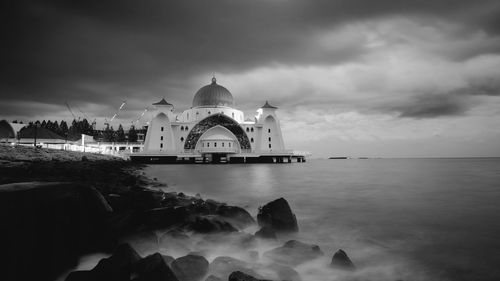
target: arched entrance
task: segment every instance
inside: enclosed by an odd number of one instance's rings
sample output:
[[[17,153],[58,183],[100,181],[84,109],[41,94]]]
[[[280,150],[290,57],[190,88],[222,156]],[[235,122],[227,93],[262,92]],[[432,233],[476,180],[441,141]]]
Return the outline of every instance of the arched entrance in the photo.
[[[199,140],[202,135],[210,129],[216,126],[219,126],[224,128],[231,132],[237,140],[240,149],[249,150],[251,149],[249,138],[239,124],[234,120],[229,117],[222,114],[214,114],[202,120],[197,124],[195,125],[186,138],[184,149],[189,150],[197,149],[196,148]]]

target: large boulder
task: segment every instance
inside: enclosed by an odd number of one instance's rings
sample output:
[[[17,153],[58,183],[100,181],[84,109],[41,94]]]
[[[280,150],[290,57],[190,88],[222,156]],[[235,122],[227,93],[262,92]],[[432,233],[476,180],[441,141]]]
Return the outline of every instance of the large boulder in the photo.
[[[264,257],[273,261],[281,264],[295,266],[303,263],[317,258],[323,255],[323,253],[317,245],[304,243],[296,240],[290,240],[280,247],[268,251],[263,254]]]
[[[268,226],[264,226],[266,227],[263,227],[255,233],[255,236],[260,238],[267,239],[277,239],[276,232],[270,227]]]
[[[49,182],[25,182],[10,184],[0,185],[0,232],[2,236],[0,243],[1,254],[0,261],[2,268],[2,280],[53,280],[65,271],[77,265],[80,256],[91,251],[109,251],[113,246],[113,240],[103,231],[106,220],[113,211],[101,194],[92,186],[84,184]]]
[[[216,210],[216,214],[227,219],[232,224],[240,229],[243,229],[255,223],[255,221],[249,213],[244,209],[236,206],[220,205]]]
[[[122,244],[117,247],[114,252],[113,255],[108,258],[101,259],[98,263],[92,270],[96,280],[105,280],[114,281],[129,280],[132,272],[132,268],[141,258],[135,250],[128,244]]]
[[[341,269],[351,270],[355,269],[355,266],[346,253],[346,252],[341,249],[338,250],[338,251],[334,253],[331,263],[331,267]]]
[[[216,258],[210,263],[209,270],[209,274],[213,275],[223,280],[227,280],[230,274],[235,271],[240,271],[253,276],[261,277],[253,268],[252,264],[232,257],[226,256],[221,256]]]
[[[257,217],[258,224],[262,227],[269,227],[276,231],[282,231],[284,232],[289,231],[293,232],[298,231],[298,227],[296,217],[293,213],[287,201],[283,198],[279,198],[267,204],[260,208]]]
[[[197,281],[201,280],[206,275],[208,271],[209,263],[203,256],[195,255],[188,255],[178,258],[172,262],[171,267],[173,271],[179,280],[180,281]]]
[[[134,267],[134,273],[136,276],[132,281],[178,281],[178,279],[174,273],[171,269],[167,264],[168,256],[163,256],[159,253],[155,253],[137,262]]]

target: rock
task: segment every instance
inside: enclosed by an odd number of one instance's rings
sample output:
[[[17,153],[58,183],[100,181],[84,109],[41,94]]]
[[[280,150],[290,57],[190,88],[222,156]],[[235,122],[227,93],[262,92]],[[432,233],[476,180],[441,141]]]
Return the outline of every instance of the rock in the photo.
[[[293,232],[298,231],[298,227],[296,217],[292,212],[290,207],[287,201],[282,197],[267,204],[260,208],[257,217],[258,224],[262,227],[269,227],[276,231],[289,231]]]
[[[180,281],[197,281],[201,280],[207,274],[209,265],[208,261],[202,256],[194,255],[187,255],[177,259],[172,262],[171,267],[173,271]]]
[[[49,182],[24,182],[19,183],[0,185],[0,232],[2,236],[0,240],[2,275],[2,280],[54,280],[64,272],[77,265],[80,256],[91,251],[109,251],[114,243],[113,238],[103,231],[106,220],[112,213],[112,209],[102,195],[90,185],[84,184]]]
[[[178,279],[173,272],[169,267],[165,261],[168,256],[163,256],[158,253],[154,254],[146,257],[137,262],[134,268],[134,273],[138,276],[132,280],[139,281],[178,281]]]
[[[240,271],[234,271],[236,272],[232,272],[229,276],[228,281],[258,281],[260,280],[250,275],[244,273]]]
[[[263,227],[258,231],[255,234],[255,236],[260,238],[267,239],[277,239],[277,237],[275,231],[271,228],[266,226],[264,227]]]
[[[91,271],[94,275],[96,280],[106,280],[113,281],[130,280],[131,274],[133,270],[133,267],[141,258],[133,248],[128,244],[122,244],[117,247],[112,255],[108,258],[101,259],[95,267]]]
[[[157,208],[146,210],[144,213],[144,223],[153,229],[160,229],[173,226],[174,225],[178,225],[187,221],[188,217],[188,210],[184,207],[169,207],[163,208]]]
[[[216,210],[216,214],[217,214],[225,218],[231,223],[240,229],[243,229],[255,223],[255,221],[252,217],[245,209],[235,206],[220,205]]]
[[[355,266],[346,253],[346,252],[341,249],[338,250],[338,251],[334,253],[330,266],[335,268],[351,270],[355,269]]]
[[[265,266],[269,269],[275,272],[279,280],[296,281],[300,281],[302,280],[300,276],[297,271],[290,267],[274,263]]]
[[[281,264],[295,266],[303,263],[317,258],[323,255],[323,253],[317,245],[309,244],[294,240],[290,240],[280,247],[271,250],[264,253],[263,256],[271,260]]]
[[[71,272],[66,278],[65,281],[92,281],[97,280],[93,272],[89,271],[73,271],[75,272]]]
[[[261,276],[257,274],[255,270],[253,269],[251,264],[241,260],[234,258],[226,256],[221,256],[216,258],[210,263],[209,270],[209,274],[215,275],[223,280],[227,280],[228,276],[235,271],[240,271],[253,276],[257,276],[260,278]]]
[[[172,262],[176,259],[171,256],[167,255],[162,255],[164,262],[170,267]]]
[[[222,218],[216,215],[206,215],[204,216],[196,216],[189,225],[189,228],[196,232],[203,233],[226,232],[234,232],[238,230],[228,222]]]
[[[208,276],[205,280],[206,281],[223,281],[222,279],[213,275]]]

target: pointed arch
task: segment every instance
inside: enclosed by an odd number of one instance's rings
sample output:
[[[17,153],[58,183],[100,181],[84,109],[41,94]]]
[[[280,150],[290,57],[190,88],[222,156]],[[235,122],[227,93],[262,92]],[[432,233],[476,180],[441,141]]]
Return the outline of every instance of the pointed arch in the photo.
[[[237,138],[241,149],[251,149],[250,141],[248,137],[241,126],[234,120],[227,116],[221,113],[209,116],[201,121],[195,125],[189,133],[187,137],[184,145],[184,149],[195,149],[197,143],[200,137],[209,129],[213,127],[218,125],[223,127],[227,129],[233,133]]]

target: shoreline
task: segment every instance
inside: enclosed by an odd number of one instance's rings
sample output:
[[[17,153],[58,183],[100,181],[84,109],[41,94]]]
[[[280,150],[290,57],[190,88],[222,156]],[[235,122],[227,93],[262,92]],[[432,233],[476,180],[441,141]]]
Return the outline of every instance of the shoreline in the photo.
[[[80,258],[91,253],[112,253],[111,257],[100,260],[92,270],[71,272],[65,280],[93,280],[100,271],[99,266],[102,262],[120,258],[120,249],[125,248],[128,256],[138,256],[136,263],[154,263],[154,275],[158,267],[158,254],[162,259],[160,272],[174,273],[177,278],[168,280],[196,280],[187,278],[182,268],[204,272],[198,280],[252,280],[236,272],[259,278],[272,278],[276,280],[302,280],[294,267],[324,255],[317,245],[291,240],[281,245],[275,234],[297,231],[297,221],[285,199],[266,204],[255,220],[245,209],[209,199],[204,201],[200,195],[188,196],[182,193],[161,191],[157,186],[164,189],[167,185],[145,177],[141,169],[146,166],[108,157],[67,154],[68,158],[45,158],[41,160],[29,161],[30,154],[50,154],[50,151],[30,148],[16,152],[24,157],[19,160],[12,157],[12,148],[0,150],[1,178],[0,198],[10,197],[14,202],[1,207],[4,214],[12,214],[21,204],[25,209],[17,216],[8,216],[6,229],[21,222],[22,228],[11,230],[11,242],[22,243],[31,236],[25,232],[35,233],[50,240],[54,236],[59,237],[55,247],[40,247],[40,240],[29,244],[27,248],[32,252],[34,247],[39,252],[49,251],[47,264],[37,264],[37,280],[53,280],[78,265]],[[236,253],[231,256],[216,257],[209,264],[210,246],[204,250],[202,245],[207,244],[230,244]],[[165,243],[172,243],[171,247],[185,247],[185,256],[177,258],[152,251],[161,252]],[[8,280],[31,278],[30,272],[19,273],[16,264],[11,264],[11,271],[6,275]],[[350,269],[354,267],[345,253],[331,260],[340,259],[340,269]],[[287,217],[284,224],[277,224],[274,216],[284,210]],[[261,256],[255,248],[264,242],[270,249]],[[32,220],[31,216],[35,213],[49,208],[48,214]],[[79,240],[77,248],[69,251],[63,248],[74,242]],[[19,249],[7,247],[7,254],[15,255]],[[196,245],[197,252],[188,251],[188,245]],[[260,228],[255,234],[244,230]],[[143,258],[136,252],[151,253]],[[32,258],[20,259],[30,264]],[[63,229],[59,229],[62,220],[65,225]],[[199,263],[192,261],[194,255]],[[176,252],[168,249],[167,254]],[[262,264],[263,257],[268,261]],[[228,276],[236,273],[233,279]],[[150,250],[139,249],[144,246]],[[75,225],[75,213],[78,221]],[[46,267],[52,269],[43,272]]]

